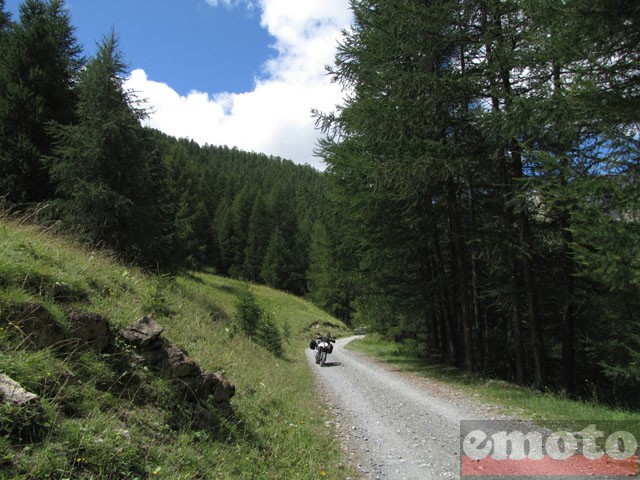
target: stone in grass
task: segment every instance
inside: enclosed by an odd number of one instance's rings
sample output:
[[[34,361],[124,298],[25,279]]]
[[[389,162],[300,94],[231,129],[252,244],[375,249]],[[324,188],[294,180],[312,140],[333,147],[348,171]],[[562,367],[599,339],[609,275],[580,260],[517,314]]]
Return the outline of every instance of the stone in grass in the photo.
[[[100,315],[92,313],[78,312],[72,310],[68,312],[68,317],[71,329],[71,337],[82,344],[87,345],[97,352],[104,352],[111,348],[113,344],[115,336],[111,329],[110,323],[108,319]]]
[[[26,390],[17,382],[4,374],[0,374],[0,397],[3,402],[18,406],[25,405],[39,401],[39,396]]]
[[[46,416],[38,395],[28,391],[17,382],[6,375],[0,373],[0,398],[4,414],[0,416],[0,436],[5,436],[18,443],[41,441],[47,429]]]

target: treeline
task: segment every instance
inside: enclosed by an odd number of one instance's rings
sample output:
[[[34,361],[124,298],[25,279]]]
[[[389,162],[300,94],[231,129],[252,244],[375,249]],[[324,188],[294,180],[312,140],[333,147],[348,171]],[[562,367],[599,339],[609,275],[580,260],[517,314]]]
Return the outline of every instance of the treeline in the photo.
[[[424,354],[465,369],[500,377],[524,384],[638,407],[640,384],[640,200],[638,152],[640,109],[640,3],[620,0],[445,0],[436,2],[409,0],[352,0],[355,24],[342,40],[331,74],[350,95],[338,110],[317,115],[325,134],[321,149],[329,168],[323,223],[314,230],[310,279],[315,300],[339,315],[349,315],[396,339],[413,341]]]
[[[127,259],[160,271],[210,267],[222,274],[269,284],[298,294],[305,293],[310,235],[322,176],[318,171],[280,159],[223,147],[204,146],[170,137],[140,125],[146,114],[133,93],[123,89],[126,67],[114,31],[104,37],[94,58],[85,58],[76,39],[67,8],[62,0],[27,0],[21,5],[19,19],[14,21],[5,10],[4,0],[0,0],[0,197],[14,209],[25,210],[39,204],[49,219],[58,219],[86,239],[115,251]]]

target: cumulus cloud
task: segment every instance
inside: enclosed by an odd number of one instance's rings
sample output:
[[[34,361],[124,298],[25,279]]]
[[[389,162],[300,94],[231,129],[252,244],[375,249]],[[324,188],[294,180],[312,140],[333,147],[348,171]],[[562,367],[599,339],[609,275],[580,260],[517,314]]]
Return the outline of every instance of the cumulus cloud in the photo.
[[[337,85],[330,83],[325,71],[325,65],[332,64],[341,30],[349,26],[352,19],[347,0],[206,0],[212,6],[224,5],[230,7],[241,3],[261,9],[261,24],[275,39],[274,48],[278,54],[263,65],[264,78],[256,79],[254,90],[246,92],[192,92],[182,97],[168,85],[148,77],[142,69],[134,70],[124,86],[137,92],[138,97],[146,100],[153,112],[146,123],[173,136],[190,138],[201,144],[236,146],[241,149],[274,155],[322,168],[321,161],[313,156],[319,132],[315,130],[311,110],[331,110],[342,100],[342,93]]]

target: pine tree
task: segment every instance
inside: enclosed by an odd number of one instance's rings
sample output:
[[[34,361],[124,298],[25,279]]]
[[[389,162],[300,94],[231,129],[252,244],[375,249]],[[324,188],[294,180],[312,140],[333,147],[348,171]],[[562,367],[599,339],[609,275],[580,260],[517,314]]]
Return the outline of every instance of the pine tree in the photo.
[[[235,234],[236,242],[232,255],[230,275],[237,278],[249,278],[244,269],[244,264],[248,242],[249,228],[251,215],[255,194],[249,185],[244,185],[236,195],[231,206],[231,220]]]
[[[465,35],[459,28],[465,21],[466,11],[458,9],[457,2],[418,2],[397,0],[390,2],[352,2],[357,22],[339,50],[333,77],[355,92],[336,117],[324,116],[326,131],[337,130],[338,142],[329,138],[323,145],[325,157],[338,188],[343,189],[344,209],[358,213],[350,222],[359,226],[349,237],[356,239],[363,284],[359,304],[367,297],[377,310],[383,297],[398,313],[398,319],[386,318],[385,323],[401,322],[412,326],[407,335],[424,334],[436,309],[446,329],[448,351],[442,353],[457,363],[465,363],[470,370],[477,368],[474,352],[478,339],[473,307],[471,279],[467,274],[470,261],[462,219],[466,205],[463,195],[470,189],[466,181],[476,173],[475,158],[470,155],[477,143],[472,126],[467,118],[472,81],[464,75],[464,59],[459,58]],[[435,262],[443,296],[438,302],[424,298],[425,286],[433,283],[432,267]]]
[[[613,378],[620,400],[629,401],[630,385],[637,385],[637,336],[614,333],[637,324],[637,268],[638,222],[637,42],[640,7],[628,2],[592,2],[573,0],[551,4],[543,0],[421,2],[406,0],[352,2],[356,22],[341,44],[332,73],[351,95],[337,111],[317,117],[326,135],[320,150],[328,165],[332,208],[343,215],[342,243],[316,238],[311,253],[310,290],[325,302],[331,295],[326,287],[337,263],[347,267],[336,276],[355,279],[357,313],[394,338],[416,338],[451,362],[541,388],[551,384],[580,394],[578,379],[587,378],[601,386]],[[340,251],[349,252],[355,263],[340,260]]]
[[[51,130],[56,140],[55,156],[51,160],[51,172],[58,185],[59,202],[67,221],[72,225],[77,225],[90,238],[126,254],[130,258],[144,257],[143,248],[155,233],[153,221],[156,207],[151,180],[148,137],[139,122],[145,113],[135,105],[135,101],[122,86],[125,67],[118,49],[115,33],[111,32],[99,46],[98,52],[81,75],[78,86],[77,125],[55,124]]]
[[[262,280],[261,272],[263,259],[264,259],[271,236],[271,223],[269,220],[266,203],[263,195],[260,191],[256,196],[250,215],[247,236],[247,245],[245,251],[245,257],[243,266],[243,270],[248,279],[252,281],[257,282]]]
[[[52,140],[47,130],[48,122],[53,121],[67,125],[74,121],[75,96],[73,88],[83,63],[68,12],[62,0],[27,0],[20,6],[20,22],[11,25],[3,40],[3,51],[0,62],[0,189],[12,202],[34,202],[50,199],[55,191],[44,159],[52,153]]]
[[[286,290],[289,285],[289,254],[285,240],[280,229],[276,228],[272,235],[268,245],[262,265],[261,276],[268,285],[274,288]]]

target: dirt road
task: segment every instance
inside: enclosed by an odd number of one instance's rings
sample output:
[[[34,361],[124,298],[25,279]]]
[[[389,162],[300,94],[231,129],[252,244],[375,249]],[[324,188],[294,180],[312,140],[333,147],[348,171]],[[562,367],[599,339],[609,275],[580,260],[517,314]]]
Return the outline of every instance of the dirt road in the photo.
[[[460,467],[459,450],[459,421],[466,419],[489,419],[499,417],[490,406],[465,398],[457,391],[440,383],[401,373],[361,355],[344,349],[345,344],[357,337],[350,337],[337,342],[325,368],[314,364],[314,351],[307,349],[308,360],[317,375],[320,390],[335,415],[335,420],[340,439],[365,479],[412,480],[459,478]]]

